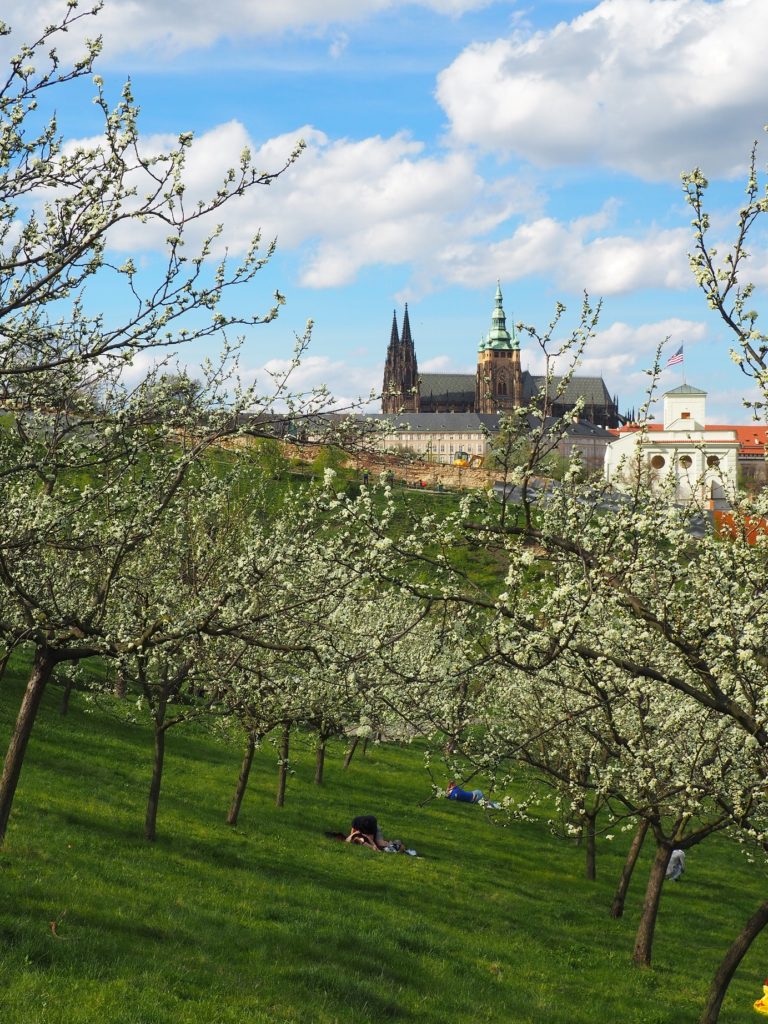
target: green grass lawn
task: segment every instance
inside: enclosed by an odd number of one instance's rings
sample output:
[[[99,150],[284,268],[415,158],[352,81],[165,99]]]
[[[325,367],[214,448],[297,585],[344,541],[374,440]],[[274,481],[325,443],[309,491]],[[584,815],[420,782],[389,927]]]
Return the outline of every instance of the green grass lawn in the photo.
[[[67,718],[58,716],[59,690],[50,689],[31,742],[0,867],[0,1020],[6,1024],[281,1024],[285,1022],[477,1022],[562,1024],[694,1022],[714,967],[735,932],[764,894],[764,871],[747,863],[732,843],[715,839],[690,853],[685,878],[664,891],[652,971],[634,969],[629,960],[648,858],[642,863],[623,921],[613,921],[606,913],[628,839],[599,843],[597,884],[583,881],[583,851],[550,835],[544,822],[495,827],[481,808],[438,801],[418,807],[430,791],[419,749],[376,747],[341,771],[342,745],[330,748],[324,788],[314,786],[310,744],[298,750],[284,809],[275,809],[276,752],[267,746],[258,757],[237,829],[224,824],[242,753],[197,730],[170,732],[157,842],[149,845],[140,838],[152,748],[148,730],[109,713],[106,706],[89,711],[76,693]],[[344,829],[355,813],[376,813],[385,830],[423,853],[419,859],[375,853],[324,839],[323,829]],[[768,941],[760,938],[742,965],[722,1014],[723,1023],[756,1019],[750,1007],[768,970]],[[0,737],[4,743],[20,694],[17,677],[0,682]]]

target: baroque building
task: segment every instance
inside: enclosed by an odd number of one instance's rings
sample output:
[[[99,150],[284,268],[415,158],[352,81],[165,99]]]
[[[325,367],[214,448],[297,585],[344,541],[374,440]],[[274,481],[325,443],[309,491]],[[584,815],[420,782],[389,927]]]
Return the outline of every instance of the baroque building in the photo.
[[[739,437],[739,428],[727,425],[713,425],[706,423],[706,392],[685,383],[668,391],[663,396],[663,423],[628,424],[615,433],[617,438],[607,446],[604,459],[604,473],[607,480],[614,483],[634,483],[638,478],[647,480],[653,486],[670,479],[674,484],[676,500],[684,504],[694,499],[703,506],[718,509],[728,508],[737,488],[742,441]]]
[[[511,331],[507,328],[501,289],[498,285],[491,320],[491,329],[481,340],[478,350],[476,374],[418,373],[417,359],[406,304],[401,335],[398,330],[397,317],[394,313],[384,372],[382,403],[382,413],[463,413],[496,414],[536,402],[546,385],[545,378],[522,370],[520,345],[513,326]],[[582,419],[601,427],[616,428],[624,419],[619,416],[617,399],[610,396],[602,377],[573,375],[561,396],[557,394],[562,378],[554,377],[550,383],[552,406],[550,411],[553,416],[565,415],[574,409],[578,400],[583,399]]]

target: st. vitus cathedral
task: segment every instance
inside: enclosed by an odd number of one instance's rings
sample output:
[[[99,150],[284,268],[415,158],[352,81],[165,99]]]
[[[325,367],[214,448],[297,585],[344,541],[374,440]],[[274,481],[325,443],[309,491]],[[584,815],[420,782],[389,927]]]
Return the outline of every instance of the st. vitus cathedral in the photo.
[[[401,333],[394,313],[384,373],[382,404],[382,413],[412,412],[417,413],[453,412],[499,413],[530,404],[541,394],[546,379],[521,370],[519,341],[513,328],[511,333],[507,328],[500,285],[497,289],[490,332],[479,343],[476,374],[419,374],[407,305],[404,313]],[[602,377],[573,376],[562,395],[555,396],[561,378],[554,378],[549,385],[554,397],[551,412],[556,417],[572,411],[580,397],[584,400],[581,418],[602,427],[618,427],[623,420],[618,411],[618,399],[610,396]]]

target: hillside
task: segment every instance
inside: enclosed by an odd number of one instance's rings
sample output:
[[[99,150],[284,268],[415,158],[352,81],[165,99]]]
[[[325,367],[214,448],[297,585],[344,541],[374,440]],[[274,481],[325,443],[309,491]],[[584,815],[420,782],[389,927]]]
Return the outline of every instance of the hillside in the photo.
[[[157,843],[146,844],[140,836],[151,751],[149,731],[110,700],[91,708],[75,693],[68,716],[58,715],[59,690],[50,689],[30,747],[7,844],[0,857],[0,1019],[17,1024],[209,1024],[313,1022],[477,1022],[693,1024],[715,962],[762,892],[765,876],[725,840],[712,840],[690,854],[686,876],[664,893],[652,972],[630,968],[629,955],[644,882],[642,864],[623,921],[612,921],[606,913],[627,841],[599,841],[597,884],[584,882],[582,850],[552,836],[543,821],[499,827],[480,808],[434,801],[418,806],[431,792],[420,749],[385,746],[371,749],[342,773],[342,745],[330,748],[324,788],[313,786],[310,743],[299,749],[285,809],[274,808],[276,751],[267,744],[258,757],[238,828],[229,829],[223,821],[239,767],[240,751],[198,730],[171,732]],[[385,830],[419,849],[419,859],[372,853],[325,840],[324,829],[344,829],[354,813],[377,813]],[[730,990],[722,1021],[748,1020],[765,971],[768,940],[757,941]],[[0,686],[0,729],[5,737],[20,694],[18,677]]]

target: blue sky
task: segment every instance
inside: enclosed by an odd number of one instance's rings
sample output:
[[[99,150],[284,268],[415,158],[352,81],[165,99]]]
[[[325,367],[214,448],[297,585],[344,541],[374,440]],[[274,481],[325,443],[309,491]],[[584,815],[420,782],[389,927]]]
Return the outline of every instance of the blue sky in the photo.
[[[709,421],[746,422],[740,400],[749,384],[728,359],[728,334],[693,286],[685,255],[691,244],[689,211],[682,198],[679,172],[699,164],[710,179],[714,237],[727,242],[743,192],[746,157],[768,118],[768,72],[762,43],[768,36],[768,4],[763,0],[576,0],[519,2],[512,0],[218,0],[110,0],[95,23],[105,40],[99,69],[113,97],[130,74],[149,146],[188,129],[196,134],[190,170],[194,187],[215,186],[220,173],[248,144],[264,167],[278,167],[300,136],[309,144],[300,161],[269,189],[240,203],[224,223],[230,250],[237,254],[256,230],[278,238],[278,253],[241,302],[265,310],[276,287],[288,300],[277,322],[252,332],[242,362],[250,374],[289,358],[293,335],[314,319],[313,347],[296,380],[304,386],[325,383],[344,401],[379,387],[393,309],[407,301],[421,370],[473,370],[478,340],[489,327],[496,279],[501,279],[508,318],[545,326],[558,299],[576,316],[584,288],[604,305],[598,336],[585,355],[582,373],[601,373],[624,409],[640,404],[655,346],[669,334],[668,355],[684,343],[686,380],[709,391]],[[61,126],[69,138],[88,137],[99,129],[88,82],[59,97]],[[20,40],[54,17],[63,4],[5,0],[3,14]],[[768,279],[768,249],[763,235],[752,240],[751,277],[761,287]],[[115,245],[152,261],[157,239],[132,233],[115,239]],[[539,370],[538,356],[524,349],[523,366]],[[661,382],[674,386],[682,380],[676,367]]]

